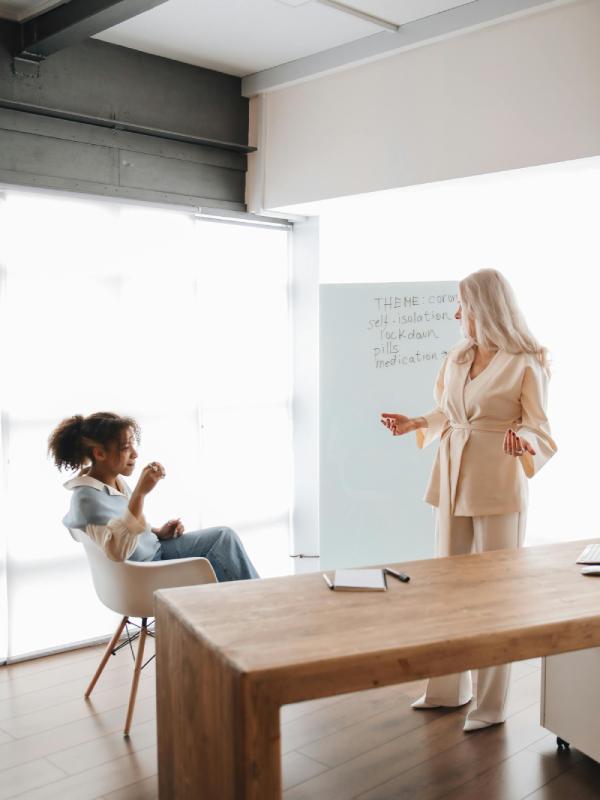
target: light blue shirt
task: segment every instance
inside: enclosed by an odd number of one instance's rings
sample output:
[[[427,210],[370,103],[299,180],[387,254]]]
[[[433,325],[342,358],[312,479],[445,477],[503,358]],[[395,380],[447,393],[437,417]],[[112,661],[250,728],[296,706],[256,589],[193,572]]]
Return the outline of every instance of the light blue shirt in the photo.
[[[133,516],[129,510],[128,505],[131,490],[121,478],[117,479],[117,490],[83,473],[64,484],[72,493],[70,508],[62,523],[67,527],[82,530],[94,540],[104,551],[108,557],[115,561],[131,560],[136,561],[152,561],[160,549],[160,542],[146,522],[145,518],[139,519]]]

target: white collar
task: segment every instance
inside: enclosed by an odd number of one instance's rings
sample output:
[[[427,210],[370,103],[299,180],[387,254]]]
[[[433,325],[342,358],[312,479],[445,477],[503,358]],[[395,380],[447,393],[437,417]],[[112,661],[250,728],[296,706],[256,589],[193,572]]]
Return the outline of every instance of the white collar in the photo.
[[[110,495],[120,495],[127,496],[126,487],[124,481],[118,476],[116,481],[119,488],[115,488],[104,483],[88,475],[86,470],[78,474],[78,475],[64,483],[64,488],[71,490],[81,486],[87,486],[95,489],[99,491],[107,490]]]

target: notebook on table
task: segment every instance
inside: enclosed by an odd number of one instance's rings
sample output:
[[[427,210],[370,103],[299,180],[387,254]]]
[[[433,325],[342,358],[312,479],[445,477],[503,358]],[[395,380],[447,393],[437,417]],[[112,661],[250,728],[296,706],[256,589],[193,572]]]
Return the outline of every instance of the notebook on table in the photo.
[[[384,573],[382,569],[339,569],[335,571],[333,579],[333,588],[337,591],[386,591],[387,588]]]

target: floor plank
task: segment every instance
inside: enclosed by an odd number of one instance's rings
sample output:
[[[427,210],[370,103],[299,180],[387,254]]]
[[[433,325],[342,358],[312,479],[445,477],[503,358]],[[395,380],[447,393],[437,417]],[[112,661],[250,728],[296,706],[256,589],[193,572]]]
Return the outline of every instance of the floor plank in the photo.
[[[92,742],[111,733],[121,734],[124,724],[126,712],[125,702],[108,711],[97,714],[88,713],[84,718],[17,740],[13,740],[0,746],[0,765],[5,768],[16,766],[38,758],[46,757],[50,755],[86,742]],[[134,727],[156,718],[156,711],[153,692],[145,699],[138,697],[134,718]]]
[[[153,776],[104,795],[97,800],[158,800],[158,780],[156,775]]]
[[[4,724],[5,720],[66,703],[73,700],[80,700],[83,696],[92,675],[86,675],[57,685],[17,695],[0,702],[0,725]],[[119,686],[130,686],[133,673],[133,662],[124,658],[118,668],[107,670],[102,674],[92,696],[98,692]],[[154,673],[154,662],[151,662],[144,672],[144,678]]]
[[[296,752],[291,752],[282,756],[282,781],[284,790],[298,784],[304,782],[328,769],[326,766],[308,757]]]
[[[420,763],[425,759],[460,742],[464,736],[462,729],[464,719],[459,713],[449,713],[422,726],[411,731],[409,736],[400,736],[343,763],[314,778],[299,785],[284,793],[286,800],[350,800],[378,785],[394,778],[403,771]]]
[[[43,786],[65,776],[64,772],[44,759],[38,759],[10,769],[0,771],[0,800],[4,800],[32,789]]]
[[[526,800],[566,800],[597,800],[600,795],[600,765],[587,757],[583,757],[576,765],[534,792],[526,796]]]
[[[417,797],[421,800],[437,800],[481,774],[497,766],[545,735],[544,729],[540,726],[538,708],[534,705],[509,717],[505,723],[471,734],[463,736],[461,741],[446,750],[424,760],[412,769],[405,771],[390,781],[358,796],[362,800],[394,800]],[[535,789],[547,781],[543,780],[530,788]],[[535,760],[534,754],[530,752],[531,760]]]
[[[10,736],[7,732],[0,729],[0,745],[1,745],[8,742],[13,741],[13,737]]]
[[[19,800],[63,800],[67,798],[75,800],[97,800],[103,793],[112,792],[135,783],[156,774],[157,770],[155,747],[150,747],[145,749],[117,759],[102,765],[75,775],[62,778],[39,788],[18,794]],[[16,793],[7,797],[15,797]]]
[[[331,697],[314,700],[288,705],[282,706],[280,710],[280,720],[281,724],[285,724],[305,715],[325,707],[329,705],[333,705],[348,698],[348,694],[342,694]]]
[[[129,737],[124,737],[121,730],[99,738],[60,751],[47,756],[48,761],[63,770],[65,774],[74,775],[124,756],[133,754],[148,747],[156,745],[156,719],[151,720],[133,726]]]
[[[488,800],[509,800],[526,797],[580,761],[584,756],[576,750],[557,750],[555,736],[544,731],[542,738],[536,740],[525,749],[506,759],[490,770],[484,771],[475,778],[448,795],[448,800],[475,800],[484,797]]]
[[[543,756],[528,749],[525,749],[502,761],[492,768],[479,774],[473,779],[463,784],[443,797],[447,800],[511,800],[525,797],[552,780],[582,758],[581,754],[564,752]]]
[[[7,719],[2,722],[3,728],[12,736],[18,739],[36,734],[82,718],[121,706],[126,703],[130,690],[130,682],[112,688],[104,689],[96,688],[92,696],[87,700],[80,698],[53,707]],[[155,679],[153,675],[140,678],[138,694],[138,702],[155,695]]]
[[[411,732],[449,713],[447,710],[433,710],[425,714],[416,712],[407,703],[402,706],[398,703],[385,710],[365,720],[361,720],[352,725],[330,735],[319,738],[299,748],[299,752],[323,763],[332,768]]]
[[[282,725],[282,752],[286,753],[299,748],[315,740],[348,727],[357,722],[373,715],[386,708],[390,703],[397,704],[400,697],[405,704],[408,700],[397,685],[348,695],[341,702],[331,705],[325,706]]]
[[[353,696],[353,694],[342,694],[331,697],[322,698],[284,706],[281,709],[281,723],[285,724],[297,718],[325,707],[331,705],[344,701]],[[404,695],[411,700],[419,696],[424,692],[427,682],[423,680],[396,685],[399,696]]]

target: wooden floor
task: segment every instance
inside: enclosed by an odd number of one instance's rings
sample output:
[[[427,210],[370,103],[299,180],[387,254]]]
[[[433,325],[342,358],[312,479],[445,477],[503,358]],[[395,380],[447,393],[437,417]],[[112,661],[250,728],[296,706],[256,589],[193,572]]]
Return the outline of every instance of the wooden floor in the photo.
[[[508,718],[505,724],[467,735],[461,729],[466,708],[456,711],[414,711],[408,704],[422,692],[423,683],[397,686],[285,707],[282,711],[282,757],[286,800],[432,800],[439,797],[455,800],[551,800],[600,798],[600,766],[575,751],[556,752],[555,738],[539,726],[540,665],[536,660],[514,665]],[[111,659],[89,702],[82,700],[83,691],[98,662],[101,649],[91,648],[0,668],[0,799],[18,797],[27,800],[58,798],[69,800],[150,800],[157,797],[154,662],[143,673],[130,740],[121,735],[132,667],[126,651]]]

